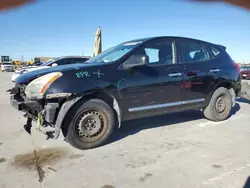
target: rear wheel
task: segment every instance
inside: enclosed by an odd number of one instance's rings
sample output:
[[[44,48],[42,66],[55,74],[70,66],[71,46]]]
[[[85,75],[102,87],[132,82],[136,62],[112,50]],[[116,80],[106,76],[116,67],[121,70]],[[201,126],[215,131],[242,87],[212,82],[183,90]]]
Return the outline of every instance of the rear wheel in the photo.
[[[220,87],[214,92],[210,100],[210,101],[209,105],[205,108],[204,112],[204,116],[208,119],[214,121],[222,121],[227,119],[230,115],[232,108],[233,103],[232,101],[232,97],[228,89],[224,88],[225,87]]]
[[[82,104],[82,103],[75,106],[73,108],[66,117],[62,130],[65,137],[68,142],[74,147],[81,150],[88,149],[100,146],[106,142],[113,132],[115,125],[115,117],[113,111],[108,104],[101,100],[97,99],[92,99]]]

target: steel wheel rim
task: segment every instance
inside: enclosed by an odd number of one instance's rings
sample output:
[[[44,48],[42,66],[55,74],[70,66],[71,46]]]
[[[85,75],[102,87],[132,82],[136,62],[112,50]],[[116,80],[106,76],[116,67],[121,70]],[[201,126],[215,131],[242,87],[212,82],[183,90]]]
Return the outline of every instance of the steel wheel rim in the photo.
[[[75,126],[74,131],[80,141],[87,142],[95,142],[99,140],[105,133],[107,129],[108,121],[106,114],[102,111],[98,109],[86,109],[78,115],[74,124],[75,124]]]
[[[226,100],[227,102],[227,97],[224,95],[220,96],[216,101],[215,108],[217,114],[222,114],[227,108],[227,104]]]

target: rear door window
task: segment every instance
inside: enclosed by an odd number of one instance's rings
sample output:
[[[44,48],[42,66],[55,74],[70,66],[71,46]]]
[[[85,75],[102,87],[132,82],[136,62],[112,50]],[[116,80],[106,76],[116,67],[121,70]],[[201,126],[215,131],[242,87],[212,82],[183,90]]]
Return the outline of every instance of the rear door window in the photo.
[[[181,55],[181,62],[184,63],[189,63],[202,62],[210,60],[210,58],[209,53],[204,44],[199,42],[186,40],[181,40],[179,44],[180,45]]]

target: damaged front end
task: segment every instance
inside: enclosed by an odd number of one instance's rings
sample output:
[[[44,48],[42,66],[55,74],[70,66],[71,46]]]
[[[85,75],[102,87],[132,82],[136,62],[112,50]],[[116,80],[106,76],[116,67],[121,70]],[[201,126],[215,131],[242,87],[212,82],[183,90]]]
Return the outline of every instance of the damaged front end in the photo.
[[[57,79],[62,76],[62,73],[54,72],[37,78],[27,84],[23,84],[16,82],[15,87],[9,90],[10,94],[11,94],[10,99],[10,104],[17,110],[25,112],[25,117],[27,117],[27,122],[25,126],[24,124],[24,128],[30,135],[31,133],[32,122],[35,121],[37,122],[37,130],[47,135],[47,139],[54,138],[58,138],[60,131],[60,127],[58,130],[56,127],[57,122],[57,118],[62,106],[67,100],[71,95],[70,93],[65,93],[45,94],[50,85]]]
[[[63,103],[64,98],[55,98],[45,99],[33,100],[29,100],[25,94],[25,86],[23,85],[16,84],[15,87],[10,90],[9,91],[11,95],[10,98],[10,104],[17,110],[25,112],[25,115],[23,115],[27,118],[27,122],[25,126],[24,124],[24,128],[30,135],[31,133],[32,122],[35,121],[37,122],[37,129],[47,135],[47,139],[51,138],[55,138],[55,128],[56,118],[58,113],[60,109],[60,104]],[[56,134],[59,135],[59,133]]]

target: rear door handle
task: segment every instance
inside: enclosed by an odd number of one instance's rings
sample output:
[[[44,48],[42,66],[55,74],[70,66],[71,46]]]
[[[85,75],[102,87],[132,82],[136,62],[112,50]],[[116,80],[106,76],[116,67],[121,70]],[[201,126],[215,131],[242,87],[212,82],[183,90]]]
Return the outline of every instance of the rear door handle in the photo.
[[[215,72],[215,73],[220,71],[220,69],[211,69],[210,72]]]
[[[173,77],[183,76],[182,75],[182,73],[171,73],[169,74],[168,75],[168,76]]]

